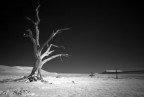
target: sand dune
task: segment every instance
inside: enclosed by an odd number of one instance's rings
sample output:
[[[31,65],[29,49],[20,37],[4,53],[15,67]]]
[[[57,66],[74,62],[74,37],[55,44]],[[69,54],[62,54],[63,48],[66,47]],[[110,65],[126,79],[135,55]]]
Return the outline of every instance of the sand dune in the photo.
[[[13,67],[10,66],[0,65],[0,75],[24,75],[22,76],[27,75],[31,73],[32,67],[20,66],[11,66]],[[57,73],[51,73],[44,70],[42,70],[42,74],[45,75],[57,75]]]

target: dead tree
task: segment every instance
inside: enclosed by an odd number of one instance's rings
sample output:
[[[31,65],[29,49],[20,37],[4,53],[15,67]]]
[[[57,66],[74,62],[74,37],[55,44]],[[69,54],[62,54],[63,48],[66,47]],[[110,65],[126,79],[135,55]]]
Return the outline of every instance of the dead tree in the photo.
[[[28,17],[27,19],[31,22],[33,23],[35,30],[34,29],[35,33],[35,37],[33,34],[33,31],[30,29],[26,30],[28,31],[28,34],[24,34],[24,36],[30,38],[31,42],[32,41],[34,49],[34,54],[36,59],[36,63],[35,63],[31,72],[29,76],[22,78],[23,79],[29,79],[29,81],[35,81],[39,80],[43,81],[43,76],[42,78],[41,70],[44,64],[49,61],[55,58],[60,57],[61,60],[63,59],[61,57],[63,56],[67,57],[70,55],[66,54],[59,54],[51,56],[49,55],[51,54],[55,51],[50,49],[53,47],[61,47],[63,46],[59,46],[52,44],[50,44],[50,41],[58,34],[65,30],[67,30],[70,28],[59,29],[55,31],[54,30],[52,34],[44,44],[40,45],[39,40],[39,32],[40,34],[39,27],[40,20],[39,15],[39,9],[40,5],[36,8],[35,12],[36,10],[36,16],[37,20],[36,22],[30,18]],[[46,49],[47,47],[46,51],[43,51],[45,47]]]

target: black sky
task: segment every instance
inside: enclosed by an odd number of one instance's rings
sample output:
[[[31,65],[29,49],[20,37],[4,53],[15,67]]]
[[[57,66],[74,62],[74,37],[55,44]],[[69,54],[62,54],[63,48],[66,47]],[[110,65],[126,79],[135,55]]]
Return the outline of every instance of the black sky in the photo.
[[[52,42],[52,43],[65,46],[66,50],[60,49],[55,49],[58,51],[55,53],[68,53],[72,56],[69,58],[63,58],[64,62],[62,63],[59,58],[53,60],[44,65],[43,69],[51,72],[72,73],[82,73],[97,72],[101,72],[106,69],[116,69],[116,68],[124,70],[135,70],[144,69],[144,43],[143,17],[142,2],[94,2],[71,2],[69,1],[65,2],[59,1],[48,2],[47,0],[39,1],[32,0],[26,1],[22,1],[16,2],[4,2],[0,5],[4,5],[0,7],[1,13],[0,11],[1,16],[0,20],[1,24],[0,41],[0,64],[3,65],[16,66],[14,65],[25,66],[33,66],[35,61],[33,53],[33,46],[30,40],[24,37],[23,36],[27,29],[32,28],[33,30],[33,25],[25,17],[29,17],[36,20],[35,13],[35,9],[40,3],[40,18],[41,20],[39,28],[40,28],[40,43],[42,44],[50,35],[52,31],[61,28],[70,28],[70,30],[64,32],[56,36]]]

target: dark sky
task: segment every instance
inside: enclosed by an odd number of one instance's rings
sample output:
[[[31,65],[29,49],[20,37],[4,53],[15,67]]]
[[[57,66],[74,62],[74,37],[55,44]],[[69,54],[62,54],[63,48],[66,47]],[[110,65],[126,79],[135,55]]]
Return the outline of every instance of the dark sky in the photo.
[[[13,2],[8,2],[1,3],[0,12],[0,24],[1,22],[0,31],[0,65],[17,66],[31,66],[35,63],[35,59],[33,53],[33,46],[31,41],[27,38],[23,37],[23,33],[27,33],[26,30],[30,28],[33,29],[33,25],[25,17],[29,17],[36,20],[35,13],[35,9],[40,3],[40,18],[41,20],[39,28],[40,30],[40,44],[44,43],[50,35],[52,31],[61,28],[70,28],[70,30],[65,31],[62,33],[57,35],[51,43],[59,45],[65,46],[65,50],[56,48],[56,53],[67,53],[72,56],[68,58],[63,58],[64,63],[60,61],[60,58],[55,59],[47,63],[42,68],[50,72],[71,73],[80,73],[101,72],[107,69],[116,69],[116,68],[124,70],[135,70],[144,69],[144,41],[143,16],[143,7],[142,2],[103,2],[71,2],[69,1],[65,2],[59,1],[48,2],[48,0],[44,0],[40,2],[33,0],[25,1]]]

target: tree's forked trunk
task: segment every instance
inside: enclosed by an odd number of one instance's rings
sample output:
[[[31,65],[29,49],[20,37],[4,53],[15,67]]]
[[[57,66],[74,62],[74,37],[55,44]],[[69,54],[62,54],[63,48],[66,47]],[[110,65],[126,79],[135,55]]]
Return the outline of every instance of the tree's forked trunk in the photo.
[[[39,80],[43,81],[43,78],[41,73],[41,69],[45,63],[55,58],[60,57],[61,60],[63,59],[61,57],[63,56],[67,57],[70,55],[66,54],[60,54],[54,55],[50,57],[48,56],[54,52],[54,50],[51,50],[51,47],[64,47],[62,46],[58,46],[53,44],[49,44],[49,43],[56,35],[64,30],[68,30],[68,28],[60,29],[59,29],[55,31],[53,31],[52,35],[51,35],[49,39],[48,37],[48,40],[42,45],[39,44],[39,25],[40,21],[39,14],[39,10],[38,10],[40,6],[39,5],[36,9],[36,14],[37,20],[36,22],[31,19],[32,18],[26,18],[29,20],[34,24],[35,30],[35,34],[36,32],[35,38],[34,38],[32,30],[30,29],[26,30],[30,33],[28,34],[24,34],[25,37],[29,37],[31,40],[33,44],[34,50],[34,54],[36,58],[36,63],[35,63],[31,72],[29,76],[25,78],[28,78],[30,82]],[[44,47],[47,47],[47,49],[43,54],[42,52]],[[46,57],[48,58],[45,58]]]

